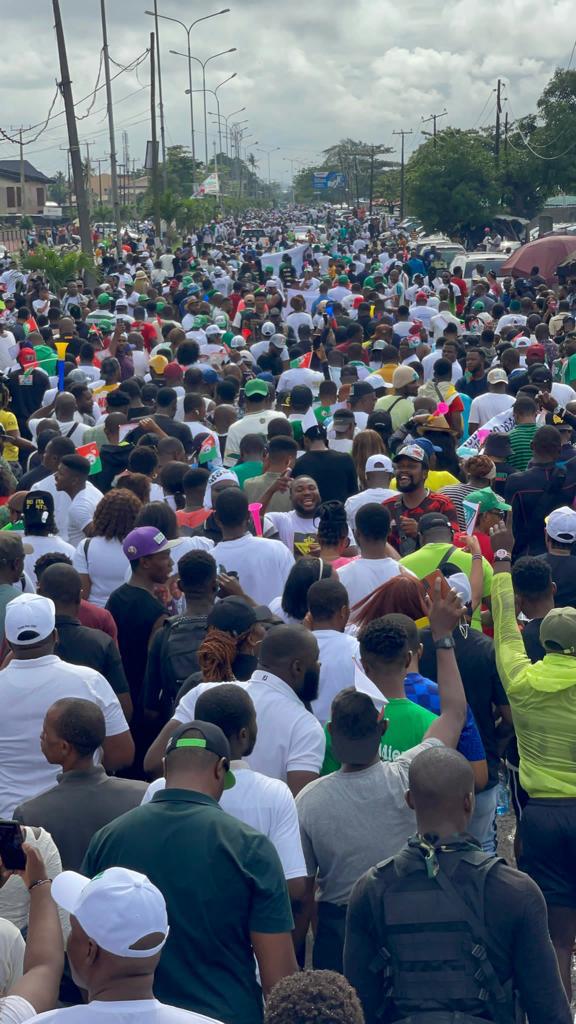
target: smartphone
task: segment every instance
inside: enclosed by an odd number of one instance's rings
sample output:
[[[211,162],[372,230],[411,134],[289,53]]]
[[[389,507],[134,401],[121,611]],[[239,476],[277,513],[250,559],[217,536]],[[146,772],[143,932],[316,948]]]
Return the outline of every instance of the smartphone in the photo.
[[[0,820],[0,858],[4,867],[8,870],[23,870],[26,866],[26,855],[23,849],[23,832],[20,823],[10,820]]]

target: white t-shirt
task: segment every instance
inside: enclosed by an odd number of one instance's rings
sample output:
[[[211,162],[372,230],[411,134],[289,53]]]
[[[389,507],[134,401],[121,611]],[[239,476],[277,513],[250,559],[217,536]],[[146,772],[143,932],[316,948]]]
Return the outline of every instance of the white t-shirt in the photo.
[[[288,684],[269,672],[257,670],[249,681],[236,684],[244,687],[252,698],[256,711],[258,734],[254,750],[247,760],[251,768],[270,777],[286,781],[287,773],[296,771],[319,772],[324,759],[325,749],[325,737],[321,726],[313,714],[309,712]],[[184,723],[194,720],[194,712],[197,698],[209,687],[219,684],[205,683],[197,686],[183,697],[177,706],[173,716],[178,721]]]
[[[296,340],[299,339],[299,329],[302,325],[309,327],[311,332],[313,329],[313,321],[311,315],[306,312],[292,312],[287,315],[286,320],[287,325],[293,330]]]
[[[397,495],[397,492],[389,488],[369,488],[349,497],[345,503],[345,508],[349,526],[352,530],[354,528],[356,515],[360,508],[367,504],[374,503],[382,504],[388,499]]]
[[[68,512],[68,541],[75,548],[85,537],[84,529],[92,520],[94,511],[103,497],[102,493],[87,480],[85,488],[76,495],[70,505]]]
[[[337,570],[339,578],[348,591],[350,608],[388,580],[402,572],[399,562],[391,558],[375,559],[358,558]]]
[[[338,285],[329,289],[327,293],[327,299],[333,301],[341,303],[344,299],[350,295],[350,289],[344,286]]]
[[[31,488],[32,491],[44,491],[48,492],[52,495],[54,502],[54,516],[59,535],[63,540],[67,540],[68,534],[67,524],[68,522],[68,513],[71,503],[71,498],[65,491],[57,491],[55,481],[55,474],[50,474],[49,476],[33,484]]]
[[[460,320],[448,310],[443,310],[432,317],[430,324],[432,331],[433,340],[436,340],[442,336],[446,327],[449,323],[458,326],[458,334],[462,333],[462,325]]]
[[[122,542],[116,539],[107,539],[103,537],[97,536],[80,542],[77,548],[73,552],[73,566],[78,572],[89,576],[91,580],[90,601],[94,604],[104,608],[111,593],[124,583],[127,571],[130,571],[130,564],[123,551]]]
[[[286,879],[305,877],[306,871],[301,843],[298,819],[294,797],[285,783],[252,770],[245,760],[230,762],[237,783],[232,789],[224,791],[219,802],[225,811],[268,837],[275,847],[280,858]],[[151,783],[143,797],[142,803],[148,802],[157,791],[165,788],[165,779],[161,778]]]
[[[268,352],[270,348],[270,338],[265,338],[265,339],[250,346],[250,351],[255,361],[257,361],[260,356]],[[278,349],[274,350],[278,353],[278,356],[283,363],[289,360],[289,353],[286,346],[282,350]]]
[[[443,357],[441,349],[435,349],[434,351],[425,356],[422,360],[424,383],[432,380],[434,367],[437,361]],[[462,369],[457,359],[452,365],[452,383],[455,383],[462,375]]]
[[[36,561],[43,555],[49,552],[60,552],[73,559],[75,551],[74,547],[65,541],[58,535],[38,536],[27,534],[23,536],[23,543],[33,547],[33,552],[25,555],[24,564],[25,571],[34,582],[36,581],[36,575],[34,569]]]
[[[88,429],[86,424],[81,419],[77,420],[64,422],[57,421],[55,417],[48,417],[54,420],[62,436],[70,438],[76,447],[82,446],[84,433]],[[34,419],[30,419],[28,423],[33,440],[36,439],[37,426],[42,420],[38,418]]]
[[[260,412],[252,413],[247,415],[232,424],[229,429],[226,442],[224,462],[225,466],[234,466],[238,460],[240,453],[240,440],[248,434],[258,434],[266,437],[269,422],[273,419],[284,418],[284,414],[277,410],[267,409]]]
[[[311,702],[312,709],[322,726],[330,719],[332,702],[335,696],[343,689],[354,686],[355,669],[354,658],[359,654],[359,644],[356,638],[349,634],[339,632],[331,629],[313,631],[319,646],[320,675],[319,692],[318,698]]]
[[[304,367],[296,367],[285,371],[281,374],[278,381],[277,390],[278,394],[291,391],[296,385],[305,385],[311,388],[313,393],[317,393],[318,389],[324,378],[323,373]]]
[[[500,335],[502,330],[510,326],[525,327],[528,318],[524,315],[518,313],[504,314],[499,320],[494,330],[496,335]]]
[[[243,537],[236,540],[218,542],[211,551],[218,567],[222,565],[226,572],[232,570],[237,572],[241,586],[247,595],[257,603],[267,605],[283,588],[289,573],[294,563],[294,558],[290,551],[279,541],[253,536],[247,532]]]
[[[22,977],[25,946],[24,940],[18,928],[8,920],[0,918],[0,997],[9,991],[18,979]],[[0,1001],[0,1020],[2,1003]]]
[[[35,1009],[27,1000],[20,996],[14,995],[10,995],[4,998],[0,998],[0,1024],[23,1024],[27,1021],[36,1016]]]
[[[568,385],[557,382],[554,382],[551,387],[551,394],[561,405],[565,406],[568,402],[576,400],[576,391]]]
[[[128,726],[117,697],[107,681],[100,673],[88,667],[69,664],[52,654],[32,660],[13,660],[0,673],[0,703],[2,710],[0,717],[0,818],[10,818],[13,810],[18,804],[55,784],[60,768],[47,762],[40,749],[40,735],[45,713],[55,700],[67,697],[87,699],[98,705],[105,716],[107,737],[127,732]]]
[[[311,537],[316,541],[318,526],[318,517],[303,517],[295,510],[288,512],[273,512],[265,514],[264,523],[264,535],[276,534],[285,546],[292,552],[299,555],[307,554],[306,547],[307,542]],[[355,542],[353,534],[349,530],[349,543],[354,546]]]
[[[427,329],[430,329],[431,320],[437,313],[435,306],[429,305],[417,305],[417,304],[410,307],[409,314],[412,321],[420,320]]]
[[[0,334],[0,371],[4,371],[12,366],[18,351],[19,346],[16,345],[15,338],[12,332],[7,330],[2,334]]]
[[[34,1017],[33,1022],[41,1021],[45,1024],[99,1024],[107,1019],[112,1024],[223,1024],[214,1019],[198,1013],[189,1011],[164,1004],[155,999],[146,1000],[118,1001],[94,1001],[86,1005],[81,1004],[47,1012]]]
[[[469,422],[476,424],[481,427],[495,416],[514,406],[515,398],[507,394],[492,393],[488,392],[473,399],[470,409]]]

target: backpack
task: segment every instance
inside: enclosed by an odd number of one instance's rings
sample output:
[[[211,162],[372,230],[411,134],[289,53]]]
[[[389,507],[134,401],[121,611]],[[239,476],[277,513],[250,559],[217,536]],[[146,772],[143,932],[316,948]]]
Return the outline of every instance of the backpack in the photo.
[[[442,858],[433,858],[435,867],[430,870],[429,850],[419,837],[415,837],[401,853],[378,866],[376,877],[386,883],[371,890],[371,900],[375,931],[383,939],[369,969],[381,975],[383,1000],[377,1016],[382,1019],[419,1024],[434,1024],[455,1019],[461,1024],[480,1024],[479,1018],[501,1024],[514,1024],[514,995],[511,982],[501,985],[487,954],[487,935],[484,922],[485,886],[489,873],[503,860],[484,853],[470,843],[462,842],[457,862],[452,861],[449,874],[444,868]],[[460,872],[458,888],[452,883],[450,876],[463,860],[467,866],[466,874]]]
[[[207,616],[192,616],[180,615],[168,619],[164,626],[164,633],[162,647],[162,658],[168,661],[170,668],[170,673],[175,679],[174,691],[169,693],[164,689],[161,695],[162,701],[168,700],[173,702],[183,682],[192,674],[199,670],[199,664],[197,658],[197,652],[206,635],[207,627]]]

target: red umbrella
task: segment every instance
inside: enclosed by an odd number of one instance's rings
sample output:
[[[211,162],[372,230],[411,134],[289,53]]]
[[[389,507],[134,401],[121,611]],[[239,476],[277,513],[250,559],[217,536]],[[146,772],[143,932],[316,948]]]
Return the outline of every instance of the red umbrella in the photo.
[[[539,267],[539,272],[549,285],[556,283],[556,270],[559,264],[576,252],[576,235],[562,235],[550,235],[524,245],[517,249],[501,267],[498,276],[505,276],[509,274],[516,277],[528,277],[533,267]]]

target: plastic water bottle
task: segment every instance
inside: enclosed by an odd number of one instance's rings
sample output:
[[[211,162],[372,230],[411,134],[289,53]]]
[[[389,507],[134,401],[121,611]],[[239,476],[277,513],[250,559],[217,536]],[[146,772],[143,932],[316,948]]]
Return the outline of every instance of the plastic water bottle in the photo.
[[[496,814],[500,816],[507,814],[510,809],[510,795],[508,783],[507,773],[505,768],[501,766],[498,773],[497,801],[496,810]]]

